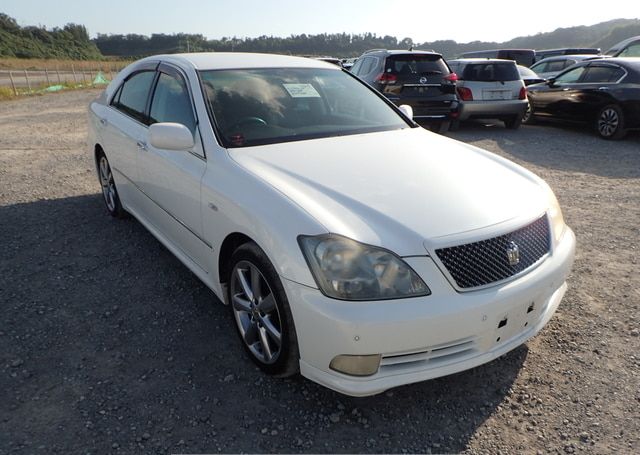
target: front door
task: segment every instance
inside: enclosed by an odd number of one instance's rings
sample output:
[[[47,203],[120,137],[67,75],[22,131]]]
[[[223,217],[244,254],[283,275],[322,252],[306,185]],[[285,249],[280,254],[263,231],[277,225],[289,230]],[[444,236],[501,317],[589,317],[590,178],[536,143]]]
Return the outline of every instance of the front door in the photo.
[[[207,266],[212,247],[204,240],[202,225],[200,195],[201,180],[206,168],[206,160],[190,95],[184,76],[176,68],[163,64],[158,69],[159,73],[149,108],[149,124],[161,122],[170,122],[184,124],[194,135],[195,146],[190,151],[177,151],[154,148],[147,139],[141,143],[137,154],[138,160],[138,185],[150,201],[145,210],[145,216],[179,249],[204,271],[208,273]]]

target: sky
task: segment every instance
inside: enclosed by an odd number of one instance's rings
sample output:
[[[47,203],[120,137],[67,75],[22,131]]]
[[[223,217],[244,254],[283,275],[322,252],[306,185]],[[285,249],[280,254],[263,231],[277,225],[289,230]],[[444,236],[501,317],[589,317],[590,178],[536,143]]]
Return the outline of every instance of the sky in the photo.
[[[501,1],[481,0],[400,1],[386,0],[351,1],[347,0],[323,0],[310,2],[301,0],[59,0],[1,0],[0,11],[14,17],[20,25],[40,25],[48,28],[61,27],[70,22],[85,25],[92,38],[99,33],[108,34],[196,33],[208,38],[274,36],[286,37],[293,34],[344,33],[354,34],[368,32],[402,38],[409,37],[418,43],[437,40],[452,39],[460,43],[477,40],[502,42],[520,36],[552,31],[557,28],[592,24],[618,18],[640,18],[640,0],[619,0],[610,8],[595,7],[596,3],[572,0]]]

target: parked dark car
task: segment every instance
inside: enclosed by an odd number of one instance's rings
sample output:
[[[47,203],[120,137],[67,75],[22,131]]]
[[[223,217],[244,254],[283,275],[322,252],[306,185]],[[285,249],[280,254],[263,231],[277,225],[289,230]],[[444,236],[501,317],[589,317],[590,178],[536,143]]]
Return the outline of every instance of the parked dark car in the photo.
[[[640,58],[614,58],[581,62],[571,67],[545,83],[528,86],[529,110],[522,121],[529,123],[542,119],[559,120],[592,124],[600,136],[605,139],[621,139],[629,129],[640,129]]]
[[[359,58],[351,69],[351,72],[375,88],[396,105],[408,105],[412,107],[415,121],[427,123],[433,131],[446,132],[449,128],[451,120],[457,118],[458,112],[458,102],[455,90],[456,76],[440,54],[427,51],[416,51],[375,49],[368,51]]]
[[[545,79],[549,79],[556,76],[562,71],[579,62],[587,60],[592,60],[606,57],[592,54],[582,54],[578,55],[563,55],[550,57],[540,60],[529,68]]]
[[[536,62],[546,58],[554,56],[567,55],[582,55],[586,54],[593,55],[597,55],[601,54],[601,48],[558,48],[556,49],[552,49],[536,50]]]
[[[529,67],[536,61],[536,51],[532,49],[495,49],[491,50],[472,51],[461,54],[460,58],[488,58],[499,59],[514,60],[517,64]]]
[[[606,54],[615,57],[640,57],[640,36],[634,36],[618,43],[606,52]]]

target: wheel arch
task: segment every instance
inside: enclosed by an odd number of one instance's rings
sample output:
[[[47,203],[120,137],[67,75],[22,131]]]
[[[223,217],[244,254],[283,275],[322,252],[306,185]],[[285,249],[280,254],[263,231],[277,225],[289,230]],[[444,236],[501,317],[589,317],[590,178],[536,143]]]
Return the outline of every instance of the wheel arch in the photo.
[[[94,164],[96,168],[96,171],[98,171],[98,162],[100,154],[104,154],[106,155],[103,148],[102,147],[99,143],[94,144],[93,156],[94,160]]]
[[[218,266],[218,278],[224,294],[225,302],[226,304],[226,292],[230,270],[230,259],[236,249],[246,243],[252,242],[257,244],[254,239],[243,233],[239,232],[234,232],[227,235],[221,244],[219,251],[217,264]]]

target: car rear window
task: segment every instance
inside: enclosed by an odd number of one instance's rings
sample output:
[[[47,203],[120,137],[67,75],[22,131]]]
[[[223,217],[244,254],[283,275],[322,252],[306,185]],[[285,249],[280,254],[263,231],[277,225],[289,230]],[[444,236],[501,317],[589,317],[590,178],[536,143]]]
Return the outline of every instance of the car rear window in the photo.
[[[511,62],[497,63],[494,62],[490,63],[473,63],[466,66],[463,72],[462,79],[469,81],[481,81],[485,82],[498,81],[512,81],[519,80],[520,76],[517,70],[515,63]]]
[[[404,55],[394,55],[387,57],[385,67],[385,72],[393,73],[401,75],[405,74],[408,75],[412,74],[424,76],[427,75],[448,75],[450,71],[443,59],[439,55],[417,54],[406,54]]]

